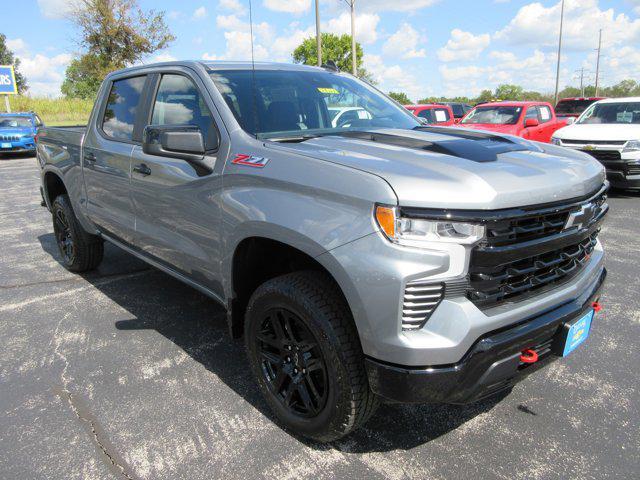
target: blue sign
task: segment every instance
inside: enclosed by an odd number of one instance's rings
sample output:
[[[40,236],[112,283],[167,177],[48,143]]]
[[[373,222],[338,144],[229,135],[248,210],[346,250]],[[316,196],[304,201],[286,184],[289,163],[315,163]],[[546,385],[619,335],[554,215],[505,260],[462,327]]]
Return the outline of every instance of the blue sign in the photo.
[[[17,87],[15,78],[14,69],[12,65],[0,65],[0,94],[17,94]]]

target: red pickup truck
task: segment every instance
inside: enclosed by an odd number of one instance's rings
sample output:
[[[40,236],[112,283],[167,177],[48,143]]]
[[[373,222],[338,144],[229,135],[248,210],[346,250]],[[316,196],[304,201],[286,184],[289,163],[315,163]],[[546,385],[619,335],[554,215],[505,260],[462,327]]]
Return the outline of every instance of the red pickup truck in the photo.
[[[441,104],[420,104],[416,105],[405,105],[405,108],[412,112],[417,117],[425,119],[427,123],[440,126],[450,126],[454,125],[454,113],[452,109],[449,105]]]
[[[556,105],[555,109],[557,117],[560,119],[572,118],[577,119],[583,111],[593,103],[600,100],[605,99],[605,97],[570,97],[561,99],[560,99]]]
[[[557,120],[553,107],[548,102],[518,101],[504,101],[478,105],[465,115],[459,125],[460,127],[491,131],[519,136],[531,140],[549,143],[552,135],[557,130],[567,125],[566,120]]]

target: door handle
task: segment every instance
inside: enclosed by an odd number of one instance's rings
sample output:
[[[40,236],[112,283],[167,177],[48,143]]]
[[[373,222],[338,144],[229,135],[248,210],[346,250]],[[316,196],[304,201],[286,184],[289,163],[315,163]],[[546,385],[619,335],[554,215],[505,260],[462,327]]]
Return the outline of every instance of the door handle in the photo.
[[[133,171],[142,175],[145,176],[151,175],[151,170],[146,164],[142,163],[133,167]]]
[[[84,154],[84,161],[88,163],[93,163],[97,161],[95,154],[94,154],[90,152]]]

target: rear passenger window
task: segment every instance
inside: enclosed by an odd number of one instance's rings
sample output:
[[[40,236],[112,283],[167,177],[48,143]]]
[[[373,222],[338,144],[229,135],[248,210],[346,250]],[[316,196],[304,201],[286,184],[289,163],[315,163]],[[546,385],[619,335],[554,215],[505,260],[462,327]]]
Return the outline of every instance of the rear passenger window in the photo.
[[[212,116],[200,93],[194,83],[188,78],[182,75],[166,74],[162,76],[154,105],[152,120],[152,125],[194,125],[199,127],[205,139],[205,145],[208,151],[212,142],[211,135],[215,133]]]
[[[140,76],[114,81],[110,92],[102,123],[102,130],[108,136],[114,139],[126,141],[131,141],[133,132],[136,114],[139,106],[142,91],[146,80],[146,76]]]
[[[527,110],[525,118],[525,122],[528,119],[532,118],[537,120],[539,118],[538,115],[538,108],[534,106],[530,106]]]

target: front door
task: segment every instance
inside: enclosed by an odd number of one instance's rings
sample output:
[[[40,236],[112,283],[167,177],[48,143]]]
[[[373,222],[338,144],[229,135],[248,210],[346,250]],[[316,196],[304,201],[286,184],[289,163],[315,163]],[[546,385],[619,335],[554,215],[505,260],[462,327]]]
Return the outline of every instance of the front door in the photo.
[[[131,153],[136,143],[134,132],[136,117],[141,110],[142,96],[147,78],[145,75],[113,80],[108,96],[88,127],[82,155],[83,172],[87,198],[87,209],[91,218],[103,232],[129,243],[133,241],[135,234],[135,219],[130,194]]]
[[[199,127],[204,136],[208,163],[213,166],[213,173],[202,175],[186,160],[145,154],[140,146],[134,147],[132,155],[132,197],[136,214],[136,245],[148,254],[217,293],[222,293],[219,277],[221,218],[219,199],[222,178],[221,174],[224,160],[228,154],[229,142],[223,129],[218,129],[216,125],[221,125],[220,119],[211,114],[215,111],[209,98],[203,95],[204,88],[197,78],[189,76],[187,71],[177,71],[159,76],[156,97],[152,104],[151,125],[194,125]],[[220,137],[220,147],[213,152],[208,144],[209,134],[218,130]]]

